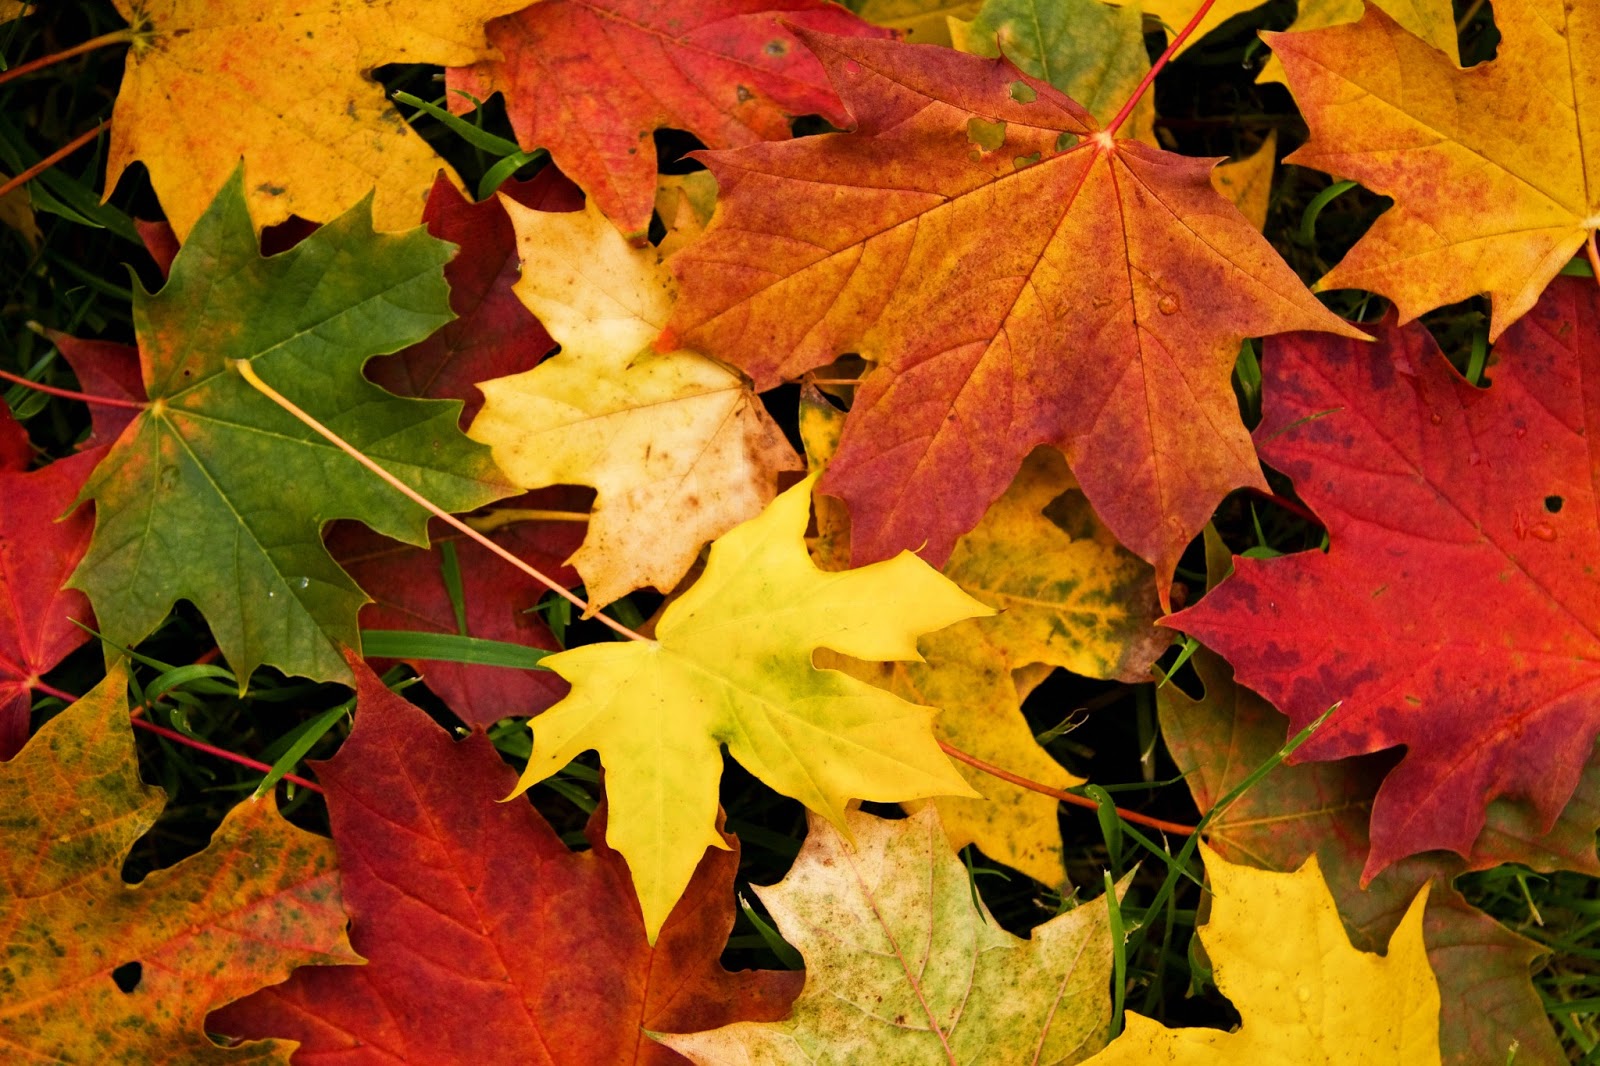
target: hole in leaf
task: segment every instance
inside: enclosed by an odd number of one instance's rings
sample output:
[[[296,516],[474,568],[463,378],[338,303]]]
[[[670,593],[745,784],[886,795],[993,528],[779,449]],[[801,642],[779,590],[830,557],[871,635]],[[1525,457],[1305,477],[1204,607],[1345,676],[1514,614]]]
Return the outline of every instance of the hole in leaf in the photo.
[[[111,976],[118,989],[125,994],[130,994],[136,990],[142,979],[142,965],[137,961],[130,961],[115,968],[112,972]]]
[[[986,152],[992,152],[1001,147],[1005,140],[1006,124],[1003,120],[998,122],[990,122],[975,116],[967,121],[967,135],[970,142]]]
[[[1564,498],[1558,495],[1551,495],[1544,498],[1544,507],[1547,512],[1553,514],[1560,513],[1564,505]]]

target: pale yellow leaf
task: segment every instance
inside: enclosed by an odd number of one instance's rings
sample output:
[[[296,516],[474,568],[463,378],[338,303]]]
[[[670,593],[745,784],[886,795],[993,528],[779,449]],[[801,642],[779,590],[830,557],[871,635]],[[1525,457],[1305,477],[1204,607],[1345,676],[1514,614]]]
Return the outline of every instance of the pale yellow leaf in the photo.
[[[740,374],[692,352],[657,355],[649,347],[672,306],[673,285],[656,249],[632,247],[590,201],[582,212],[536,212],[504,199],[517,233],[523,270],[515,291],[563,349],[528,372],[480,383],[486,401],[470,430],[471,437],[492,447],[496,462],[515,484],[528,489],[569,482],[592,486],[598,492],[585,540],[572,559],[595,605],[603,605],[646,585],[668,592],[683,578],[705,543],[758,512],[776,494],[778,474],[801,463]]]

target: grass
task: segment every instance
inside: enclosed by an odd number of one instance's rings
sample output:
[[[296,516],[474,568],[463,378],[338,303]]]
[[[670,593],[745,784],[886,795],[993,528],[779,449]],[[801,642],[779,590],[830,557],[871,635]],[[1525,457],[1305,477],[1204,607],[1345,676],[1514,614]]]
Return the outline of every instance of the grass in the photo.
[[[69,390],[78,385],[42,330],[131,343],[130,285],[158,286],[160,274],[140,243],[134,220],[159,217],[159,207],[139,167],[101,204],[106,138],[101,136],[28,185],[38,238],[0,227],[1,369]],[[1100,812],[1060,807],[1071,882],[1092,898],[1112,879],[1133,875],[1119,918],[1132,934],[1118,957],[1126,1006],[1176,1024],[1229,1025],[1236,1017],[1191,947],[1202,875],[1190,841],[1165,839]],[[215,649],[202,618],[184,606],[138,649],[134,694],[157,725],[301,774],[307,759],[327,758],[349,731],[348,692],[259,671],[244,689],[223,667],[205,662]],[[1164,819],[1192,823],[1200,817],[1158,735],[1153,682],[1124,686],[1057,672],[1028,699],[1023,712],[1055,756],[1073,771],[1107,786],[1106,798]],[[1167,146],[1195,156],[1240,156],[1276,130],[1282,154],[1304,141],[1306,129],[1285,89],[1253,83],[1263,56],[1253,30],[1285,27],[1294,16],[1293,0],[1276,0],[1222,29],[1170,66],[1157,84],[1158,134]],[[1471,902],[1550,953],[1533,974],[1536,986],[1573,1061],[1600,1062],[1600,880],[1569,873],[1544,875],[1503,867],[1464,876],[1457,884]],[[0,89],[0,169],[15,175],[110,116],[122,68],[121,48],[85,54]],[[730,966],[793,967],[798,959],[776,936],[749,886],[778,881],[794,857],[805,826],[803,810],[729,763],[721,796],[743,845],[738,885],[743,906],[725,957]],[[131,880],[203,848],[226,809],[258,788],[262,774],[143,732],[138,738],[145,777],[168,790],[170,805],[127,863]],[[1319,173],[1284,166],[1273,188],[1267,236],[1304,280],[1312,281],[1337,262],[1388,203]],[[512,174],[530,175],[544,160],[518,153],[497,100],[476,114],[470,127],[438,113],[442,89],[430,67],[392,67],[378,72],[416,127],[481,195]],[[1273,474],[1273,488],[1289,506],[1239,493],[1223,502],[1215,525],[1232,551],[1262,555],[1316,549],[1324,533],[1295,510],[1292,484]],[[107,2],[59,5],[0,27],[0,54],[14,64],[120,28],[121,21]],[[1000,924],[1022,934],[1076,900],[996,865],[969,847],[963,854],[976,887]],[[66,456],[88,428],[84,406],[12,386],[4,397],[45,455]],[[532,801],[572,846],[599,796],[598,768],[590,756],[531,791]],[[1487,307],[1474,300],[1428,315],[1427,322],[1463,373],[1481,373]],[[102,650],[91,643],[45,678],[57,690],[81,694],[102,675]],[[1461,35],[1465,62],[1490,57],[1497,40],[1488,6],[1477,5]],[[316,793],[285,783],[283,811],[301,826],[326,831],[326,810]],[[1246,346],[1235,378],[1242,408],[1251,424],[1259,417],[1257,348]],[[455,719],[403,667],[385,677],[450,727]],[[527,730],[507,720],[489,734],[513,764],[528,756]],[[669,132],[656,137],[666,169],[682,172],[694,139]],[[1379,300],[1341,292],[1329,304],[1346,317],[1369,320],[1383,310]],[[542,608],[580,642],[598,636],[596,623],[578,621],[551,597]],[[1196,545],[1180,568],[1190,599],[1203,589],[1204,558]],[[659,601],[636,595],[612,613],[635,626]],[[793,430],[793,390],[769,396],[775,417]],[[61,709],[63,701],[47,696],[36,703],[35,725]],[[1183,666],[1172,682],[1193,690],[1196,676]],[[475,647],[463,653],[495,656],[506,649]]]

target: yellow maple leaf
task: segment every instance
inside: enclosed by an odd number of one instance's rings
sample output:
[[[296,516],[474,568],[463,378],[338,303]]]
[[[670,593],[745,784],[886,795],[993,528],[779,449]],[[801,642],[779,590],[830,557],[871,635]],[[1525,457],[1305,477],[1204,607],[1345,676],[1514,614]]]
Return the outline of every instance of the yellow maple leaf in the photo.
[[[605,767],[610,819],[606,839],[628,862],[652,942],[708,846],[726,847],[716,828],[721,746],[767,785],[804,803],[845,832],[844,805],[852,798],[891,802],[972,792],[936,745],[930,726],[931,711],[834,670],[816,669],[811,656],[819,647],[866,660],[917,660],[917,636],[990,611],[909,552],[860,569],[826,574],[811,563],[803,544],[814,474],[779,496],[762,514],[716,540],[702,576],[660,614],[655,640],[593,644],[546,657],[545,664],[572,684],[572,693],[533,721],[534,747],[518,789],[524,789],[556,772],[585,750],[597,750]]]
[[[1061,790],[1084,782],[1064,769],[1037,741],[1020,707],[1027,694],[1056,666],[1095,678],[1142,681],[1167,641],[1152,625],[1159,612],[1152,568],[1120,546],[1088,507],[1058,451],[1041,447],[1029,456],[1010,488],[956,546],[942,573],[998,613],[952,625],[918,641],[924,662],[867,664],[819,652],[818,663],[839,667],[917,703],[939,708],[934,734],[962,750],[1036,782]],[[958,768],[980,797],[939,797],[933,801],[955,848],[975,843],[986,855],[1049,885],[1066,882],[1056,800],[962,764]],[[822,400],[802,403],[801,428],[810,461],[820,469],[836,448],[843,414]],[[818,496],[814,552],[824,567],[848,557],[847,515],[830,497]]]
[[[1350,942],[1314,854],[1294,873],[1275,873],[1229,863],[1201,846],[1213,896],[1210,920],[1197,932],[1213,964],[1216,984],[1238,1009],[1243,1023],[1233,1032],[1200,1028],[1170,1029],[1134,1013],[1126,1014],[1126,1031],[1084,1066],[1141,1066],[1157,1062],[1183,1066],[1269,1063],[1359,1066],[1382,1063],[1421,1066],[1439,1063],[1439,991],[1423,945],[1423,915],[1428,888],[1417,894],[1381,956],[1357,950]]]
[[[778,472],[800,467],[800,461],[741,375],[693,352],[657,355],[649,347],[672,310],[674,285],[657,249],[632,247],[590,200],[582,212],[544,213],[504,200],[517,234],[523,270],[514,290],[563,349],[532,370],[479,384],[487,402],[469,430],[473,438],[492,447],[496,462],[515,484],[529,489],[567,482],[592,486],[598,491],[587,535],[571,561],[583,577],[592,602],[603,605],[646,585],[668,592],[682,579],[705,543],[759,512],[776,494]]]
[[[1396,304],[1402,324],[1433,308],[1485,293],[1492,299],[1491,341],[1533,306],[1548,283],[1600,227],[1600,64],[1600,0],[1502,0],[1494,9],[1502,38],[1495,59],[1466,69],[1373,6],[1359,22],[1304,33],[1264,35],[1286,72],[1293,93],[1313,133],[1310,141],[1286,160],[1348,178],[1396,201],[1316,288],[1359,288],[1385,295]]]
[[[1257,229],[1264,230],[1270,203],[1270,191],[1276,163],[1277,132],[1273,130],[1253,154],[1243,158],[1219,164],[1211,173],[1211,185],[1223,196],[1233,202]]]
[[[114,112],[105,186],[108,198],[128,164],[143,161],[169,221],[182,239],[243,158],[249,211],[258,229],[296,215],[318,223],[336,217],[375,189],[373,216],[377,230],[398,230],[419,224],[427,192],[444,162],[402,119],[370,72],[377,65],[396,62],[465,65],[491,54],[482,27],[485,20],[524,7],[524,0],[368,0],[360,5],[330,0],[288,6],[225,0],[116,0],[117,9],[133,28],[132,44]]]

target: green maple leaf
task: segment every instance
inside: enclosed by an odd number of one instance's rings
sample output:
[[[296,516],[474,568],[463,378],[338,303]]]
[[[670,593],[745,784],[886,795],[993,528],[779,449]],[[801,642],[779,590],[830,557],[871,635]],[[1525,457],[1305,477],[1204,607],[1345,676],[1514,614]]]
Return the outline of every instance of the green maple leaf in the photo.
[[[370,198],[282,255],[260,256],[237,171],[189,234],[160,293],[135,292],[133,310],[148,404],[88,480],[80,499],[96,502],[96,526],[90,549],[68,584],[87,592],[107,639],[130,646],[149,634],[180,598],[200,607],[224,656],[242,679],[263,663],[320,680],[345,680],[351,675],[336,645],[358,646],[357,611],[368,599],[325,550],[319,535],[324,522],[355,517],[385,535],[425,546],[427,514],[254,390],[232,367],[245,359],[265,380],[420,492],[449,510],[468,510],[514,492],[492,462],[489,449],[468,440],[456,426],[461,403],[397,398],[362,377],[363,362],[421,340],[452,318],[443,268],[455,248],[418,229],[395,235],[372,231]]]

